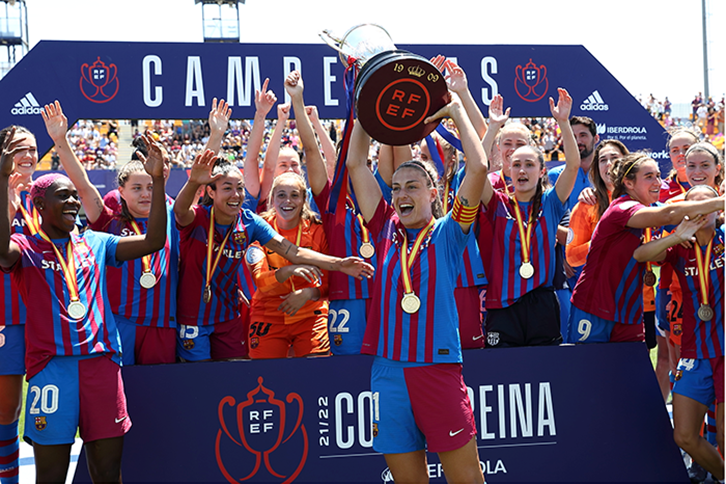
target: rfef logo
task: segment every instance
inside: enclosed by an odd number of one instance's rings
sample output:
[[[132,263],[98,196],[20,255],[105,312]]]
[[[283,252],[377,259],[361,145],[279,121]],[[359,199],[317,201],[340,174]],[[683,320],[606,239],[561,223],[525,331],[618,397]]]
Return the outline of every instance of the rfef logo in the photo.
[[[530,57],[529,62],[523,67],[519,64],[515,69],[515,82],[514,84],[515,90],[521,99],[528,102],[536,102],[542,99],[546,94],[548,90],[547,68],[544,65],[536,66]]]
[[[117,77],[117,68],[115,64],[109,64],[108,66],[98,57],[96,61],[89,66],[86,62],[81,67],[80,89],[85,98],[94,103],[106,103],[115,97],[119,89],[119,81]]]
[[[260,472],[263,461],[268,474],[284,483],[293,482],[305,465],[308,452],[308,440],[306,428],[301,424],[304,412],[304,404],[299,394],[291,392],[284,398],[288,404],[296,402],[298,407],[293,419],[288,418],[286,404],[281,400],[275,398],[275,393],[263,385],[263,378],[258,376],[258,386],[246,394],[248,399],[237,404],[233,396],[225,396],[219,403],[217,411],[221,428],[216,435],[215,450],[218,467],[226,479],[231,483],[238,483],[252,478]],[[288,457],[276,460],[272,454],[283,445],[288,449],[280,455]],[[299,449],[300,459],[298,463],[288,461],[295,448]],[[241,454],[239,447],[244,448]]]

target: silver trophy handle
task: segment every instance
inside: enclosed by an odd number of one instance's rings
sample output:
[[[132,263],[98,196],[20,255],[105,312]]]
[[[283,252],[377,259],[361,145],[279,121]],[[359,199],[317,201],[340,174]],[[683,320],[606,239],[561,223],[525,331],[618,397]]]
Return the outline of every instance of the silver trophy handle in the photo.
[[[332,35],[329,30],[326,29],[319,33],[320,38],[329,46],[337,51],[342,54],[347,56],[347,54],[339,47],[343,44],[343,40],[337,38]]]

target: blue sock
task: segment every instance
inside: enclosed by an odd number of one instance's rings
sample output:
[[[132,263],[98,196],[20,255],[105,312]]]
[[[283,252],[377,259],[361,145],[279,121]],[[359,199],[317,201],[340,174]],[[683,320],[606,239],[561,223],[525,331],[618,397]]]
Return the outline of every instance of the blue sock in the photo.
[[[0,425],[0,483],[5,484],[18,484],[19,480],[19,450],[18,427],[18,420],[13,423],[8,425]]]

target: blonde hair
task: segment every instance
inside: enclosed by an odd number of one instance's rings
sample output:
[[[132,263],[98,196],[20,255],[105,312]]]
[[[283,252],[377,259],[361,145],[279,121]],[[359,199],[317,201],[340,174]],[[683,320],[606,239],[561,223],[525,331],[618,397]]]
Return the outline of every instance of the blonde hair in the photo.
[[[291,172],[286,172],[276,177],[273,181],[268,200],[269,207],[261,216],[268,220],[277,214],[272,202],[276,189],[281,185],[285,183],[289,183],[297,186],[301,193],[304,200],[300,216],[302,221],[309,221],[320,224],[322,222],[317,213],[312,210],[309,203],[307,195],[307,186],[305,180],[301,175]]]

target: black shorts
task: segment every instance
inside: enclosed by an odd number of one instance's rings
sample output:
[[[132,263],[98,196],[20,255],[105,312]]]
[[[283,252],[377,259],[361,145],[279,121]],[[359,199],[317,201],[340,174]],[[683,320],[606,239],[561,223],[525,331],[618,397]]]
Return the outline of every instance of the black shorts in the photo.
[[[553,288],[540,287],[527,293],[511,306],[500,309],[487,309],[486,330],[486,348],[493,348],[527,346],[557,345],[562,343],[562,336],[560,332],[560,305]]]
[[[643,313],[643,321],[645,329],[645,340],[647,348],[650,349],[657,347],[655,320],[655,311],[648,311]]]

